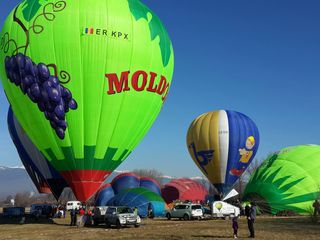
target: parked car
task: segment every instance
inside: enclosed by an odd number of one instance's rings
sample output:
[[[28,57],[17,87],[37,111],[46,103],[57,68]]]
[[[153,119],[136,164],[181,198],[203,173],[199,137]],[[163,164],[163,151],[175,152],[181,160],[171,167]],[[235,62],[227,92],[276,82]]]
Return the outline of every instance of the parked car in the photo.
[[[30,210],[30,216],[33,217],[37,218],[42,217],[47,217],[45,218],[53,217],[53,216],[55,212],[56,206],[51,204],[32,204]]]
[[[4,207],[3,210],[3,217],[15,218],[22,217],[25,215],[25,208],[23,207]]]
[[[105,216],[105,222],[108,228],[112,225],[114,225],[118,228],[120,228],[124,226],[134,225],[135,227],[139,227],[141,222],[139,215],[134,214],[134,212],[132,208],[123,206],[119,207],[113,207],[109,206],[107,210]]]
[[[107,206],[96,206],[95,208],[94,206],[93,213],[93,224],[96,226],[102,223],[105,223],[105,215],[108,208]]]
[[[173,207],[171,210],[167,211],[166,216],[169,221],[172,218],[177,218],[185,220],[195,219],[199,219],[203,217],[203,213],[202,206],[199,204],[185,203],[187,204],[179,204]]]
[[[70,211],[72,209],[80,209],[81,206],[82,208],[82,203],[79,201],[68,201],[66,205],[66,206],[67,211]]]

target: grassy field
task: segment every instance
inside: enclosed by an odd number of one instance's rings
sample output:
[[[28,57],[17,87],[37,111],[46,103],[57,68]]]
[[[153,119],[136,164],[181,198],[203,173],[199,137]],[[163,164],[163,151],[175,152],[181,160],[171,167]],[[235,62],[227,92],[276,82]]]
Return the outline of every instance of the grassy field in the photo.
[[[187,221],[159,219],[150,220],[144,218],[140,228],[129,227],[118,230],[114,228],[108,229],[103,225],[96,227],[87,227],[81,228],[69,226],[69,218],[64,219],[57,219],[52,223],[48,223],[43,220],[37,223],[36,222],[21,225],[14,223],[7,224],[2,220],[0,224],[0,240],[12,239],[41,240],[61,239],[66,240],[117,239],[130,239],[134,240],[139,239],[228,239],[232,238],[231,220],[201,220]],[[255,226],[257,239],[314,239],[320,239],[320,223],[312,223],[309,217],[290,218],[268,217],[261,217],[257,219]],[[245,219],[241,219],[239,223],[239,238],[247,238],[248,234],[247,227]]]

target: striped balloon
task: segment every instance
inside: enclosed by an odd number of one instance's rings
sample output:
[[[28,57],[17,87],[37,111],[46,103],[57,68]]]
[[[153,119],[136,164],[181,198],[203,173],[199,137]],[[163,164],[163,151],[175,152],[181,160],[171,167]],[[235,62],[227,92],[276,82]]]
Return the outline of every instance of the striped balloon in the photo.
[[[194,120],[190,126],[187,135],[187,144],[190,155],[196,164],[207,177],[210,181],[220,192],[224,194],[231,189],[234,184],[249,165],[253,159],[257,151],[259,144],[259,133],[255,124],[250,118],[243,114],[235,111],[221,110],[203,114]]]
[[[109,206],[127,206],[132,208],[137,207],[138,209],[138,213],[140,217],[147,217],[148,213],[148,209],[151,208],[154,215],[154,217],[159,217],[164,216],[165,210],[165,202],[161,196],[145,188],[132,188],[134,189],[129,189],[122,191],[109,200],[107,204]]]
[[[7,117],[8,129],[12,140],[16,148],[22,162],[25,168],[36,187],[39,193],[52,193],[57,200],[58,200],[65,187],[69,187],[66,182],[59,173],[55,170],[32,142],[16,118],[10,106]]]
[[[142,188],[161,196],[161,192],[159,183],[155,179],[147,177],[140,177],[133,173],[126,172],[118,175],[113,179],[111,183],[108,183],[102,186],[96,194],[95,197],[95,206],[107,206],[110,199],[114,197],[123,192],[128,191],[132,189],[137,189]]]
[[[208,194],[208,192],[206,188],[200,183],[194,180],[185,178],[180,178],[182,179],[175,179],[166,184],[162,190],[161,189],[162,196],[166,203],[169,204],[175,201],[176,200],[180,200],[184,201],[188,200],[194,202],[204,202]]]

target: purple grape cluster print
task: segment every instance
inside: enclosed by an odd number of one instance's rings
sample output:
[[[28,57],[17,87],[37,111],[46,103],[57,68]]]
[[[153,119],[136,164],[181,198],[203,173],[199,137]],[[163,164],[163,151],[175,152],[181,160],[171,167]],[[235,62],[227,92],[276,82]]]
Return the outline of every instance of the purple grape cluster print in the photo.
[[[57,76],[51,75],[48,66],[42,63],[36,64],[27,56],[21,53],[19,53],[10,57],[8,55],[5,59],[5,68],[8,79],[17,86],[19,86],[22,92],[28,96],[32,102],[36,103],[40,111],[42,111],[59,138],[64,139],[67,126],[66,118],[66,114],[70,109],[74,110],[77,109],[77,102],[73,99],[72,94],[69,89],[66,88],[62,85]]]

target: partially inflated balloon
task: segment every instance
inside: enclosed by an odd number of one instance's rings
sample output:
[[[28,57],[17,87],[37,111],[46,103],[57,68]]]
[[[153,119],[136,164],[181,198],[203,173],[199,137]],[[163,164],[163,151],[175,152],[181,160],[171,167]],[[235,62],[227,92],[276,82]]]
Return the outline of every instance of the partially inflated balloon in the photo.
[[[276,214],[282,211],[293,211],[300,214],[308,214],[313,213],[313,206],[314,200],[320,197],[320,145],[301,145],[283,149],[269,156],[257,170],[252,174],[244,192],[244,200],[248,200],[255,201],[261,210],[268,213]]]
[[[117,175],[112,181],[111,184],[113,189],[116,195],[117,194],[124,190],[136,188],[140,187],[140,177],[133,173],[127,172]]]
[[[247,116],[238,112],[221,110],[203,114],[194,120],[190,126],[187,135],[187,144],[190,155],[196,164],[207,177],[210,181],[220,192],[224,194],[229,191],[237,180],[246,169],[253,159],[257,151],[259,144],[259,132],[254,122]]]
[[[142,177],[141,178],[136,175],[132,173],[122,173],[115,177],[109,185],[109,183],[102,186],[96,194],[95,197],[95,205],[98,206],[107,206],[109,200],[116,195],[124,191],[128,191],[134,189],[146,189],[151,192],[153,192],[161,196],[160,186],[158,182],[154,179],[150,178]]]
[[[10,107],[9,110],[7,119],[9,132],[17,150],[21,160],[28,174],[37,188],[40,193],[52,193],[57,200],[58,200],[65,187],[67,187],[67,184],[60,174],[53,168],[41,153],[31,141],[27,135],[24,131],[14,115]]]
[[[33,142],[52,164],[65,178],[79,200],[85,201],[98,189],[105,178],[126,158],[142,139],[155,120],[167,96],[172,78],[174,57],[171,42],[165,29],[156,15],[138,0],[59,0],[53,1],[25,0],[8,16],[1,33],[0,52],[0,75],[8,99],[18,120]]]
[[[109,206],[127,206],[132,208],[137,207],[138,213],[141,217],[147,217],[148,213],[148,209],[151,208],[153,213],[154,217],[164,216],[165,206],[165,202],[161,196],[145,188],[132,188],[134,189],[129,189],[122,191],[109,200],[107,204]]]
[[[200,183],[194,180],[185,178],[180,178],[182,179],[175,179],[166,184],[165,185],[161,190],[161,192],[162,196],[167,204],[170,204],[176,200],[188,201],[197,202],[204,202],[208,194],[208,192],[206,188]]]

